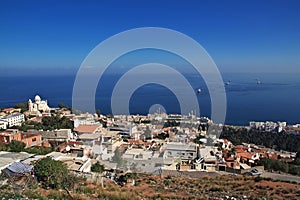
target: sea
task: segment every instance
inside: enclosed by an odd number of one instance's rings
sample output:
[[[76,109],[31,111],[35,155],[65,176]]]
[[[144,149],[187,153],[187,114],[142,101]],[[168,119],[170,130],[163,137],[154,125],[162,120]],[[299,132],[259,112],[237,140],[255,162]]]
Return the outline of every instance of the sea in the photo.
[[[248,125],[250,121],[285,121],[289,124],[295,124],[300,123],[300,74],[284,73],[263,73],[259,74],[249,73],[224,73],[222,76],[226,92],[227,106],[226,118],[225,123],[232,125]],[[20,102],[26,102],[30,99],[34,99],[35,95],[40,95],[42,99],[47,100],[50,107],[58,107],[59,102],[72,106],[72,92],[76,75],[64,75],[48,76],[44,75],[10,76],[0,76],[0,108],[11,107]],[[148,114],[153,105],[161,105],[164,110],[168,113],[180,113],[180,104],[173,92],[169,88],[156,84],[151,83],[139,87],[132,95],[128,106],[131,114]],[[115,84],[121,76],[116,74],[109,74],[100,79],[95,97],[95,106],[104,114],[108,114],[112,113],[111,104],[111,97]],[[198,115],[210,117],[211,113],[211,105],[210,94],[202,78],[193,74],[189,74],[185,76],[196,93],[200,108],[200,112]],[[182,88],[185,92],[184,86],[177,85]],[[200,94],[196,91],[201,88]],[[174,83],[176,86],[176,79]]]

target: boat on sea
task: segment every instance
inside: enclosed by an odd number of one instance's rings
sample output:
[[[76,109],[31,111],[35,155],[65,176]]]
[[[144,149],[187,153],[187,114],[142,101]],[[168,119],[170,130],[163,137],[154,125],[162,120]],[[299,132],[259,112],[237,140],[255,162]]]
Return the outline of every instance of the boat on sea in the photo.
[[[229,81],[225,82],[225,85],[230,85],[231,84],[231,80],[227,80]]]
[[[260,79],[255,79],[258,81],[256,82],[258,85],[262,84],[262,81],[258,80]]]

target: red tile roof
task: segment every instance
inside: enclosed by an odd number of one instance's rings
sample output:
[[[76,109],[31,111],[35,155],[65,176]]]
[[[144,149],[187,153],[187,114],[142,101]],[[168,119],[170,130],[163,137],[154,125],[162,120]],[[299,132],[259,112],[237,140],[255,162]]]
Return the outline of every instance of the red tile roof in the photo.
[[[93,133],[100,127],[96,125],[79,125],[78,127],[74,129],[75,131],[83,133]]]
[[[237,156],[243,158],[252,159],[252,155],[253,156],[251,153],[247,152],[242,152],[244,153],[237,153]]]
[[[131,139],[127,141],[131,144],[140,145],[141,145],[145,143],[141,140],[137,140]]]
[[[82,145],[82,142],[73,141],[69,141],[68,144],[69,145]]]

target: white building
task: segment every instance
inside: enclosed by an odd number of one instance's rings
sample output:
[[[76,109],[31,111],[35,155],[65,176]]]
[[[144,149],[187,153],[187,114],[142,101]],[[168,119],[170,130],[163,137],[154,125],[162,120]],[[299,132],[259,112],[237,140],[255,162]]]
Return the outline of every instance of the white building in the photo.
[[[177,158],[186,159],[190,159],[192,160],[196,158],[198,153],[198,149],[196,144],[187,144],[175,142],[171,142],[167,144],[166,147],[163,158]]]
[[[278,132],[284,131],[282,130],[286,128],[285,127],[287,126],[287,123],[285,122],[278,122],[280,121],[277,122],[278,126]]]
[[[125,153],[121,156],[125,161],[127,170],[139,172],[148,173],[155,173],[164,166],[165,162],[165,160],[163,157],[159,157],[159,153],[158,152],[150,151],[142,149],[127,149]]]
[[[100,122],[96,121],[96,117],[94,115],[87,113],[83,114],[77,115],[74,117],[74,127],[76,128],[80,125],[101,125]]]
[[[259,122],[251,121],[249,124],[250,128],[254,129],[258,129],[263,130],[269,132],[276,130],[279,132],[280,132],[286,127],[287,123],[285,122],[279,122],[279,120],[276,124],[276,122],[269,121],[263,122]]]
[[[12,114],[7,116],[3,118],[3,121],[7,122],[7,126],[9,127],[16,126],[21,126],[24,121],[25,123],[25,119],[23,114],[19,113],[17,114]]]
[[[259,122],[251,121],[249,124],[250,128],[255,129],[263,129],[265,125],[265,122]]]
[[[34,100],[36,101],[34,102],[32,102],[31,99],[29,99],[28,104],[29,112],[38,112],[42,111],[45,112],[50,110],[50,109],[47,103],[47,100],[41,100],[41,97],[38,95],[36,95]]]
[[[0,129],[7,129],[7,127],[8,123],[5,121],[0,119]]]
[[[114,155],[114,153],[117,147],[118,147],[124,142],[120,141],[119,141],[111,137],[102,135],[100,139],[99,137],[99,140],[94,140],[93,143],[92,152],[98,159],[105,160],[111,160],[111,159]]]

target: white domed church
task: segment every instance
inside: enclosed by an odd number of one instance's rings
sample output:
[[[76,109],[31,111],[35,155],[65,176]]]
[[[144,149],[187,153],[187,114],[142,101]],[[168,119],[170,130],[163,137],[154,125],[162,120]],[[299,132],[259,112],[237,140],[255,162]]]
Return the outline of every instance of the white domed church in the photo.
[[[34,99],[35,102],[32,102],[31,99],[29,99],[28,104],[29,112],[45,112],[50,110],[50,109],[47,103],[47,100],[41,100],[41,97],[38,95],[36,95]]]

